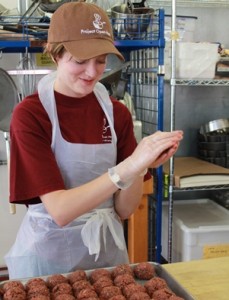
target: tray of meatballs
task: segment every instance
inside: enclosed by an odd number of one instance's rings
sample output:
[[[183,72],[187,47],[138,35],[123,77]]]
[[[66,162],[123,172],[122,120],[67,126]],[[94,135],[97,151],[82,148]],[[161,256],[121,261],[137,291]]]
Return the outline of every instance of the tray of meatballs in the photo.
[[[76,270],[73,272],[65,274],[55,274],[47,276],[38,277],[16,280],[10,280],[0,283],[0,300],[77,300],[122,300],[195,300],[160,264],[152,262],[143,262],[134,264],[121,264],[114,267],[106,268],[101,268],[90,270]]]

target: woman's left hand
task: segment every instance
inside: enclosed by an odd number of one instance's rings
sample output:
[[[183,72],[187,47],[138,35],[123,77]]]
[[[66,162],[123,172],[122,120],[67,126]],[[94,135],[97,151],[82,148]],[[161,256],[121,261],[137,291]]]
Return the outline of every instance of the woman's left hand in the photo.
[[[179,147],[180,142],[175,143],[171,148],[170,148],[163,152],[162,153],[153,163],[150,167],[151,168],[156,168],[162,165],[170,158],[175,154]]]

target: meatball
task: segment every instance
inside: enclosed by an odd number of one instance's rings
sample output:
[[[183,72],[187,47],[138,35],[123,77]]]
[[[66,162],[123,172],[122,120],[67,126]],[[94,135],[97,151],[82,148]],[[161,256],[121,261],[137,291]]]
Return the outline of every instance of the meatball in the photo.
[[[70,283],[71,284],[72,284],[77,281],[82,280],[87,280],[87,275],[85,271],[83,270],[77,270],[73,272],[68,275],[67,277]]]
[[[25,290],[24,290],[20,287],[11,287],[13,288],[8,288],[5,292],[3,298],[3,300],[26,300],[26,294]]]
[[[79,293],[78,292],[77,299],[88,299],[89,297],[93,297],[98,299],[98,297],[95,291],[91,288],[84,288],[86,289],[82,289]]]
[[[21,281],[16,280],[14,281],[8,281],[3,284],[3,289],[5,293],[8,289],[9,289],[17,287],[22,289],[23,290],[25,289],[24,286]]]
[[[103,268],[100,269],[96,269],[91,272],[90,276],[90,280],[92,284],[96,282],[99,278],[103,276],[107,276],[107,277],[111,278],[111,274],[109,270],[105,269],[101,269]]]
[[[121,295],[122,295],[121,289],[119,287],[115,286],[107,286],[109,287],[104,287],[101,292],[100,295],[100,299],[103,300],[107,300],[114,296]]]
[[[155,276],[156,274],[154,266],[148,262],[143,262],[134,266],[134,269],[133,269],[135,277],[138,279],[144,280],[148,280]]]
[[[37,295],[35,296],[30,297],[32,298],[28,298],[31,300],[50,300],[50,297],[49,296],[41,295]]]
[[[3,296],[4,292],[3,288],[0,287],[0,297],[1,297]],[[0,299],[1,299],[1,298],[0,298]]]
[[[55,275],[50,275],[47,279],[47,283],[49,288],[52,290],[54,286],[60,283],[68,283],[68,279],[64,276],[61,274],[53,274]]]
[[[108,300],[125,300],[126,298],[122,295],[117,295],[112,297]]]
[[[156,300],[168,300],[174,293],[170,290],[167,288],[161,288],[163,289],[156,290],[153,294],[153,299]]]
[[[28,290],[34,286],[47,286],[46,281],[41,278],[33,278],[29,280],[28,280],[26,284],[26,290]]]
[[[131,266],[127,264],[119,264],[121,265],[117,265],[112,271],[112,277],[114,278],[118,276],[119,275],[127,274],[134,275],[133,270]]]
[[[103,276],[97,280],[93,285],[94,288],[98,295],[99,293],[100,295],[101,290],[105,287],[114,285],[113,284],[113,283],[112,279],[106,276]]]
[[[56,300],[75,300],[76,299],[73,295],[67,294],[60,294],[56,296],[55,299]]]
[[[132,300],[149,300],[151,299],[149,295],[145,292],[138,292],[134,293],[127,299]]]
[[[73,291],[74,296],[77,297],[78,293],[82,290],[88,288],[94,289],[93,288],[93,287],[90,283],[89,281],[85,280],[79,280],[81,281],[77,281],[72,285]]]
[[[144,286],[138,283],[133,283],[129,284],[123,287],[122,291],[124,296],[128,299],[133,293],[140,292],[146,292],[146,290]]]
[[[121,274],[123,275],[118,275],[114,280],[114,284],[120,288],[122,289],[125,286],[131,283],[135,283],[135,280],[133,276],[129,274]]]
[[[158,277],[155,277],[151,279],[146,282],[145,282],[144,286],[146,289],[149,295],[152,297],[154,292],[157,290],[162,289],[167,287],[167,285],[166,281],[162,278]]]
[[[47,296],[51,295],[50,294],[48,287],[43,285],[35,285],[31,287],[30,288],[27,292],[27,298],[30,299],[32,297],[40,295]]]
[[[169,300],[183,300],[185,299],[176,295],[171,295],[169,298]]]
[[[60,294],[68,294],[72,295],[73,293],[71,285],[68,283],[60,283],[53,287],[52,291],[52,295],[53,294],[56,296]]]

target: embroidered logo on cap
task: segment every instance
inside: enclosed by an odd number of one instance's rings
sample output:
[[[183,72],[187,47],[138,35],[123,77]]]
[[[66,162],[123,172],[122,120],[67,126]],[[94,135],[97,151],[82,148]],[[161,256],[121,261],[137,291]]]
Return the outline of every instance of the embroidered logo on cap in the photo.
[[[94,15],[95,19],[93,22],[94,27],[98,29],[102,29],[104,24],[106,24],[106,22],[102,22],[101,20],[101,16],[99,14],[95,13]]]
[[[110,32],[106,31],[108,30],[103,30],[103,28],[106,23],[105,21],[101,21],[101,16],[99,14],[95,13],[94,16],[94,18],[93,22],[92,22],[95,29],[81,29],[81,34],[99,34],[106,35],[110,37],[111,36]]]

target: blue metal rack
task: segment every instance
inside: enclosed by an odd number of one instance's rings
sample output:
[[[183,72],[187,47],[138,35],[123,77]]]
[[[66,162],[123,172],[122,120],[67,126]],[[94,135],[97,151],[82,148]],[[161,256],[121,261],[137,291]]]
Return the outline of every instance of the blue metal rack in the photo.
[[[115,45],[130,62],[130,67],[129,71],[130,79],[129,90],[134,103],[137,119],[142,122],[142,135],[146,136],[158,130],[163,131],[164,76],[164,49],[165,45],[164,32],[164,9],[159,9],[155,11],[154,15],[151,19],[145,32],[140,32],[138,25],[136,32],[129,35],[125,28],[125,20],[120,20],[123,32],[114,30]],[[27,51],[33,53],[42,52],[45,41],[47,37],[47,32],[48,24],[41,25],[37,19],[33,19],[25,20],[18,29],[17,20],[18,17],[4,19],[0,17],[0,26],[7,28],[11,27],[14,29],[6,34],[0,33],[0,52],[5,53],[23,53]],[[163,185],[163,181],[162,166],[154,172],[155,182],[155,190],[153,195],[149,202],[149,224],[149,260],[154,260],[160,263],[161,255],[161,240]],[[38,31],[34,30],[37,26],[41,26]],[[114,25],[114,20],[111,19],[111,24]],[[134,18],[133,22],[140,22]],[[117,26],[117,18],[115,21]]]

